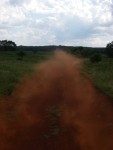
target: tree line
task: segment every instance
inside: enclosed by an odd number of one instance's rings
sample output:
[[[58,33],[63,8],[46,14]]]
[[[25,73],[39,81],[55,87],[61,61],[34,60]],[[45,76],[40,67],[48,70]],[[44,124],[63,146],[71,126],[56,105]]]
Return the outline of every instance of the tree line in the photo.
[[[78,46],[80,47],[70,46],[63,46],[61,45],[57,46],[53,45],[47,46],[17,46],[15,42],[8,40],[1,40],[0,43],[0,51],[13,51],[17,50],[22,51],[53,51],[55,49],[60,48],[65,50],[66,51],[70,50],[71,52],[71,53],[80,55],[84,57],[84,56],[86,57],[91,55],[92,53],[99,52],[105,53],[107,56],[113,58],[113,41],[108,43],[105,48],[96,48],[86,47]]]

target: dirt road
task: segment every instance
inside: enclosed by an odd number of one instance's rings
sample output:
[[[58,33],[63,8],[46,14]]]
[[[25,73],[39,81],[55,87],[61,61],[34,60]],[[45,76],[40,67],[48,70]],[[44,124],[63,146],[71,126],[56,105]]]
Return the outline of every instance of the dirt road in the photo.
[[[5,109],[11,113],[1,117],[0,136],[0,150],[113,150],[113,108],[109,99],[105,96],[97,91],[86,77],[83,76],[80,72],[81,63],[80,59],[73,57],[63,52],[58,51],[60,52],[56,52],[54,58],[38,65],[35,69],[36,70],[34,75],[24,80],[17,87],[13,94],[9,97],[5,98],[8,105]],[[1,114],[3,111],[1,108]],[[11,117],[13,119],[8,119]]]

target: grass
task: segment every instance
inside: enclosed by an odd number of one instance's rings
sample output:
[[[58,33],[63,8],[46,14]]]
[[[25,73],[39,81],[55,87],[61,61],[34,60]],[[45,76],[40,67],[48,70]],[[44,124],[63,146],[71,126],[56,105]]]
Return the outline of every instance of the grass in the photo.
[[[11,94],[15,86],[21,79],[24,75],[31,74],[33,71],[33,66],[37,63],[42,61],[46,59],[50,56],[50,52],[41,52],[33,53],[32,51],[28,52],[25,52],[26,54],[23,59],[24,60],[18,60],[18,57],[17,52],[2,52],[4,51],[0,52],[0,95],[7,95]]]
[[[93,82],[96,88],[97,88],[101,91],[108,95],[109,96],[113,98],[113,60],[112,58],[108,58],[105,56],[104,55],[102,60],[103,61],[101,61],[97,63],[91,63],[89,59],[85,60],[84,63],[85,67],[85,71],[87,75]]]

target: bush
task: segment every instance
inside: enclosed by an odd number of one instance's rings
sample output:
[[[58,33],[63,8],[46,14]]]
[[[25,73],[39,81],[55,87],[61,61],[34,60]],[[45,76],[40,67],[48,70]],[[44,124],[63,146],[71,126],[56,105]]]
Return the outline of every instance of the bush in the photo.
[[[92,63],[96,63],[101,61],[102,59],[101,54],[95,53],[97,54],[93,54],[90,58],[90,60]]]
[[[19,51],[17,54],[18,56],[18,60],[23,60],[23,57],[27,54],[23,51]]]

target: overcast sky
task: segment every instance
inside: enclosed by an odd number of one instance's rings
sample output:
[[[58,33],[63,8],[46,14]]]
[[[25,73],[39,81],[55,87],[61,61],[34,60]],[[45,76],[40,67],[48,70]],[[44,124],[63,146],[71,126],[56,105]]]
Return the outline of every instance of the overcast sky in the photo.
[[[18,45],[58,45],[89,46],[97,47],[100,46],[106,46],[107,43],[113,41],[113,0],[0,0],[0,41],[5,39],[14,41]]]

